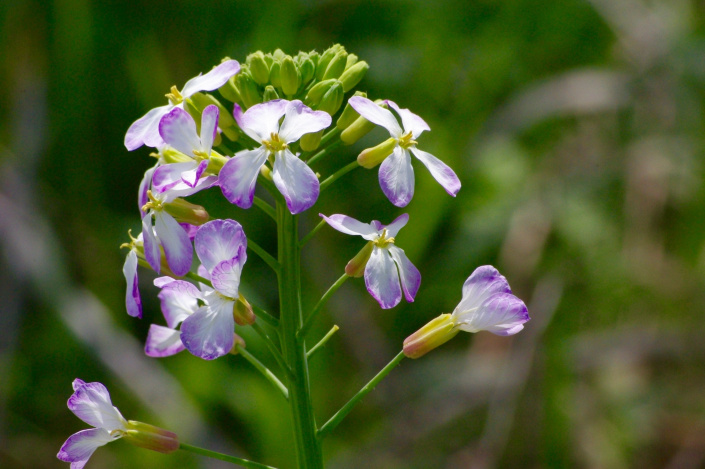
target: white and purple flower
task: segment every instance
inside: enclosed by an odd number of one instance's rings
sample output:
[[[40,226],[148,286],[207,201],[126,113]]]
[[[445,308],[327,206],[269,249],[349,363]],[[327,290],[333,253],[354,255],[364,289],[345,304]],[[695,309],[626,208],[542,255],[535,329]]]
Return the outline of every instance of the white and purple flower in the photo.
[[[461,184],[457,176],[451,168],[431,154],[418,149],[416,140],[423,131],[430,130],[429,126],[422,118],[406,109],[399,108],[395,102],[388,100],[384,101],[401,117],[401,127],[392,112],[379,106],[369,99],[359,96],[352,96],[348,103],[365,119],[388,130],[391,136],[396,142],[391,154],[383,160],[379,170],[379,181],[383,192],[392,203],[399,207],[404,207],[410,202],[414,194],[415,179],[410,154],[411,153],[425,165],[433,177],[451,196],[455,196],[460,189]]]
[[[228,79],[239,72],[240,66],[236,60],[228,60],[220,64],[204,75],[199,75],[188,81],[180,92],[174,85],[167,97],[171,103],[153,109],[132,124],[126,134],[124,142],[126,148],[131,151],[145,145],[156,148],[163,144],[159,131],[159,124],[162,118],[176,107],[183,108],[183,101],[199,91],[212,91],[224,85]]]
[[[369,259],[363,259],[359,262],[367,261],[364,270],[364,277],[367,290],[379,303],[382,308],[386,309],[394,307],[401,301],[402,291],[407,301],[413,302],[421,281],[421,276],[418,270],[405,255],[404,251],[395,245],[395,238],[400,229],[408,222],[408,214],[401,215],[390,224],[385,226],[375,219],[368,225],[353,218],[339,214],[329,216],[320,215],[333,228],[343,233],[360,236],[369,241],[368,245],[372,247]]]
[[[86,383],[79,379],[75,379],[72,384],[74,391],[67,404],[69,409],[79,418],[95,428],[80,431],[70,436],[62,446],[57,456],[59,460],[71,463],[71,469],[82,469],[97,448],[117,439],[125,437],[129,442],[138,446],[166,453],[175,451],[179,445],[176,434],[144,423],[126,420],[117,408],[112,405],[109,393],[105,386],[98,382]]]
[[[243,113],[239,106],[235,105],[234,116],[240,128],[262,146],[252,150],[244,150],[234,155],[222,168],[219,175],[219,184],[226,199],[242,208],[250,208],[253,202],[256,181],[261,167],[273,156],[272,180],[285,199],[288,208],[292,214],[297,214],[311,207],[317,200],[320,190],[318,179],[308,165],[291,152],[289,145],[295,142],[305,134],[323,130],[331,124],[331,118],[328,113],[321,111],[313,111],[299,100],[289,101],[281,99],[270,101],[252,106]]]
[[[518,333],[530,319],[527,308],[523,301],[513,295],[506,279],[493,266],[485,265],[477,268],[464,283],[460,302],[451,314],[443,314],[431,321],[404,341],[404,354],[411,358],[418,358],[454,337],[461,330],[473,333],[484,330],[500,336],[508,336]]]
[[[127,286],[126,291],[126,310],[130,316],[135,317],[142,318],[142,305],[140,293],[138,286],[138,276],[137,272],[138,262],[138,250],[143,246],[142,233],[136,238],[132,238],[130,243],[126,243],[122,246],[130,249],[127,255],[123,268],[123,274],[125,278]]]

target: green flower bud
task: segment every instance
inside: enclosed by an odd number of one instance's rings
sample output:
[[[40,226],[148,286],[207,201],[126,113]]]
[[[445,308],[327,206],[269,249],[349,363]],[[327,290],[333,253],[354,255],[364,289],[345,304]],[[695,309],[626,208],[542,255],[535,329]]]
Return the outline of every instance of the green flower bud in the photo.
[[[262,97],[256,83],[249,73],[243,73],[242,71],[236,75],[236,84],[241,96],[242,102],[246,108],[252,107],[254,105],[262,102]]]
[[[397,140],[391,136],[390,138],[374,147],[363,150],[356,159],[359,165],[367,169],[373,168],[386,159],[393,151],[397,144]]]
[[[286,56],[281,62],[280,71],[282,89],[285,95],[290,96],[295,95],[299,87],[301,80],[301,75],[294,62],[290,56]]]
[[[269,79],[271,84],[277,88],[281,88],[282,84],[281,79],[281,65],[279,61],[274,61],[270,69],[270,75]]]
[[[406,339],[403,344],[403,351],[405,355],[410,358],[418,358],[448,341],[457,335],[460,329],[456,328],[451,314],[445,313],[434,319]]]
[[[337,44],[330,48],[325,51],[320,57],[316,66],[316,79],[322,80],[328,66],[330,62],[335,56],[338,51],[343,47]]]
[[[300,141],[300,148],[304,151],[312,151],[316,150],[319,146],[322,138],[323,130],[317,132],[305,134],[301,137]]]
[[[356,142],[373,129],[374,129],[375,125],[364,118],[365,117],[360,116],[341,133],[340,138],[345,144],[350,145]]]
[[[369,65],[365,61],[361,61],[356,63],[352,66],[343,72],[339,79],[343,85],[344,92],[347,92],[354,88],[362,79],[365,75],[368,69],[369,69]]]
[[[313,62],[309,57],[304,60],[302,60],[299,66],[299,70],[301,74],[301,84],[306,85],[314,78],[315,72],[315,66]]]
[[[207,167],[205,172],[210,175],[218,175],[220,171],[224,165],[229,159],[219,154],[212,152],[209,159],[209,163]],[[236,133],[236,135],[240,135]]]
[[[164,203],[164,210],[175,218],[179,223],[188,223],[194,225],[199,226],[205,223],[209,220],[209,215],[204,207],[189,202],[181,198],[176,197],[172,202]]]
[[[277,48],[273,53],[272,55],[275,62],[276,61],[280,62],[283,60],[286,55],[281,49]]]
[[[216,105],[219,109],[219,113],[218,126],[223,130],[230,128],[237,128],[237,124],[232,114],[212,95],[199,92],[194,94],[189,98],[196,106],[201,114],[208,105]]]
[[[249,70],[255,82],[260,85],[266,85],[269,81],[269,66],[265,60],[265,55],[260,51],[258,51],[248,56],[246,61],[249,67]]]
[[[161,155],[164,160],[166,164],[176,163],[190,162],[194,160],[190,157],[170,147],[168,147],[161,151]],[[158,154],[153,154],[158,157]]]
[[[358,253],[354,258],[349,261],[345,268],[345,272],[348,276],[355,277],[362,277],[367,263],[370,258],[373,251],[374,245],[374,241],[369,241]]]
[[[337,128],[340,130],[344,130],[352,124],[360,115],[355,110],[348,102],[336,123]],[[367,97],[367,92],[357,91],[354,94],[354,96],[358,96]]]
[[[359,61],[358,56],[354,54],[348,54],[345,68],[346,70]]]
[[[317,51],[313,50],[312,51],[308,53],[308,57],[312,62],[315,68],[316,66],[317,68],[320,59],[320,55]]]
[[[178,436],[174,433],[146,423],[130,420],[126,426],[127,430],[123,434],[123,439],[129,443],[135,446],[167,454],[176,451],[179,447]]]
[[[325,94],[332,86],[339,81],[334,79],[330,79],[315,84],[308,92],[305,98],[305,103],[310,106],[314,106],[318,105]]]
[[[279,96],[275,88],[271,85],[267,85],[264,91],[263,98],[263,102],[267,102],[275,99],[279,99]]]
[[[235,103],[242,103],[242,99],[235,83],[235,77],[231,77],[225,84],[218,89],[218,90],[223,97],[229,101]]]
[[[201,114],[202,110],[199,110],[194,102],[189,98],[188,98],[183,101],[183,107],[185,111],[189,113],[194,120],[197,128],[197,132],[200,132]]]
[[[327,67],[325,73],[323,77],[324,80],[332,78],[338,78],[342,74],[345,69],[347,61],[347,53],[344,50],[340,51],[332,58]]]
[[[326,112],[332,116],[337,112],[342,104],[344,97],[343,85],[340,82],[336,81],[323,96],[320,102],[316,108],[317,110],[321,110]]]

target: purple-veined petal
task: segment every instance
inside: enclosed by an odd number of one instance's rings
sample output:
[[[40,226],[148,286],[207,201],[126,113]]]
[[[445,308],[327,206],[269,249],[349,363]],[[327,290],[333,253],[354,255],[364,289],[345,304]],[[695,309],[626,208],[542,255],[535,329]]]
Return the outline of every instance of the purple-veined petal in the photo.
[[[388,225],[384,227],[387,231],[387,237],[396,237],[398,233],[407,223],[409,219],[409,214],[405,213],[396,218],[393,222]]]
[[[404,133],[411,132],[414,139],[418,138],[423,131],[430,131],[430,128],[426,122],[419,116],[406,109],[402,109],[394,102],[390,100],[386,100],[384,101],[398,113],[402,121],[403,129]]]
[[[166,164],[158,167],[154,173],[152,180],[153,184],[153,191],[159,193],[165,192],[173,188],[178,184],[183,182],[182,174],[196,171],[199,165],[199,164],[196,160],[186,162]]]
[[[220,293],[225,296],[233,299],[237,299],[239,295],[238,291],[240,282],[240,278],[242,270],[242,265],[240,262],[238,256],[232,259],[224,261],[215,266],[211,273],[211,281],[214,288]]]
[[[187,156],[192,157],[194,156],[193,150],[202,150],[201,143],[196,130],[196,123],[189,113],[177,107],[161,118],[159,125],[159,133],[162,139],[169,145]]]
[[[111,436],[109,432],[102,428],[95,428],[80,431],[70,436],[62,446],[57,456],[59,460],[71,463],[70,469],[82,469],[96,449],[120,437],[121,435]]]
[[[419,288],[421,280],[421,275],[417,268],[414,266],[405,254],[403,250],[393,245],[391,245],[387,248],[398,268],[401,282],[401,286],[404,293],[405,297],[408,302],[413,302]]]
[[[203,298],[201,293],[196,286],[188,282],[179,280],[176,280],[164,286],[158,295],[160,302],[162,312],[166,320],[168,327],[174,329],[184,320],[196,311],[199,307],[198,300]]]
[[[198,230],[199,226],[181,222],[181,223],[178,224],[185,230],[190,241],[193,241]]]
[[[314,111],[310,108],[306,106],[299,100],[294,100],[289,103],[286,109],[286,113],[279,132],[280,137],[287,143],[291,143],[297,141],[303,135],[307,133],[317,132],[330,126],[332,121],[331,117],[327,112],[321,111]]]
[[[513,335],[523,329],[523,324],[530,319],[526,306],[520,299],[509,293],[496,293],[485,300],[480,306],[469,311],[460,311],[456,308],[453,314],[454,323],[462,330],[469,332],[477,332],[481,330],[485,330],[501,336]]]
[[[69,399],[67,403],[68,408],[79,418],[90,425],[97,428],[103,428],[109,432],[115,430],[125,430],[126,421],[117,408],[112,405],[109,393],[106,387],[101,383],[97,382],[87,383],[83,382],[79,387],[74,386],[75,391]]]
[[[253,150],[247,150],[239,152],[232,157],[221,169],[218,179],[221,190],[225,198],[230,202],[242,208],[246,209],[252,206],[256,182],[261,166],[264,165],[267,159],[268,153],[264,148],[260,148]]]
[[[362,117],[375,124],[383,127],[388,130],[391,136],[395,138],[399,138],[403,135],[403,131],[393,114],[390,111],[379,106],[369,99],[359,96],[354,96],[349,99],[349,103]]]
[[[494,266],[486,265],[477,268],[465,281],[462,290],[462,299],[456,308],[457,311],[467,311],[477,308],[489,297],[497,293],[511,293],[511,290],[505,277],[500,274]]]
[[[154,167],[147,169],[140,183],[138,193],[138,207],[140,211],[142,217],[146,212],[142,210],[142,207],[149,202],[147,192],[150,188],[155,170],[159,167],[158,163]]]
[[[365,283],[368,291],[379,303],[383,309],[388,309],[397,305],[401,300],[402,295],[397,268],[392,258],[386,249],[381,249],[375,246],[366,266],[364,274]]]
[[[209,163],[209,160],[203,160],[195,166],[196,167],[188,171],[186,171],[181,174],[181,179],[186,185],[191,187],[195,187],[198,181],[206,169]]]
[[[176,276],[184,276],[190,269],[192,261],[192,246],[186,232],[173,217],[164,211],[155,211],[155,231],[164,250],[169,267]]]
[[[170,283],[177,281],[173,278],[168,276],[161,276],[163,277],[158,277],[153,280],[154,287],[155,286],[159,288],[163,288]]]
[[[137,269],[138,261],[136,252],[131,249],[126,258],[123,268],[123,273],[127,283],[126,296],[126,309],[128,314],[133,317],[142,318],[142,306],[140,294],[138,287],[138,282]]]
[[[437,182],[445,189],[448,194],[455,197],[457,193],[461,188],[461,184],[456,174],[450,167],[434,156],[415,147],[411,147],[410,150],[426,167]]]
[[[152,217],[151,212],[142,217],[142,226],[143,244],[145,257],[148,263],[155,272],[159,273],[161,266],[161,254],[158,241],[154,233],[152,225]]]
[[[187,197],[203,190],[210,188],[218,183],[218,176],[206,176],[199,179],[193,187],[189,186],[181,180],[166,190],[159,192],[159,198],[165,203],[173,201],[176,197]]]
[[[379,171],[379,177],[380,187],[391,203],[398,207],[403,207],[407,205],[413,197],[414,191],[414,173],[409,152],[397,146],[392,154],[382,162]]]
[[[241,225],[236,221],[228,219],[219,219],[210,221],[202,225],[199,229],[194,240],[195,249],[198,257],[205,268],[209,273],[220,263],[224,261],[230,260],[241,255],[243,256],[242,263],[244,263],[247,240]]]
[[[185,99],[200,91],[211,91],[221,87],[227,82],[229,78],[238,73],[240,69],[239,63],[235,60],[228,60],[215,67],[204,75],[199,74],[198,76],[191,79],[186,83],[180,93]]]
[[[219,118],[219,108],[215,105],[209,105],[203,110],[201,122],[201,131],[200,136],[201,144],[201,148],[206,154],[210,155],[211,149],[217,133],[217,126]]]
[[[154,324],[152,324],[149,330],[145,346],[145,354],[148,356],[158,358],[174,355],[186,349],[180,339],[180,332],[174,329]]]
[[[278,99],[254,105],[242,113],[238,105],[234,109],[234,116],[241,129],[249,136],[259,143],[266,139],[268,141],[271,137],[271,133],[279,133],[279,121],[286,111],[289,101],[282,99]]]
[[[235,324],[233,314],[234,301],[228,301],[214,293],[208,299],[208,306],[200,308],[197,312],[185,320],[181,326],[181,339],[186,348],[194,355],[210,361],[226,354],[232,349],[234,342],[233,336]]]
[[[319,214],[331,227],[343,233],[351,235],[357,235],[362,237],[367,240],[374,240],[379,234],[379,230],[370,224],[366,224],[346,215],[339,214],[335,214],[328,217],[322,214]]]
[[[287,149],[277,153],[275,157],[275,161],[273,166],[272,177],[274,183],[284,197],[289,211],[293,214],[297,214],[302,212],[314,205],[319,195],[320,189],[319,182],[315,174],[307,164],[302,161]]]
[[[159,134],[159,123],[162,117],[168,113],[174,106],[170,104],[160,107],[154,108],[148,112],[142,117],[136,121],[129,127],[124,140],[125,147],[130,151],[134,150],[144,145],[156,148],[164,142]]]

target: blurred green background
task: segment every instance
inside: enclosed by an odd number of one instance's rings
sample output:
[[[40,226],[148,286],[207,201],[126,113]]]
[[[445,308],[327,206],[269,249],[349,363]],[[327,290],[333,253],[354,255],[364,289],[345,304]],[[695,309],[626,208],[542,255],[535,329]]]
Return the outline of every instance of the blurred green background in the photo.
[[[475,267],[489,263],[497,266],[529,308],[532,318],[523,332],[507,340],[487,333],[464,334],[418,361],[407,360],[355,409],[323,445],[329,468],[494,468],[539,467],[624,468],[705,468],[705,327],[705,193],[703,189],[703,106],[705,102],[705,8],[702,2],[679,0],[278,1],[112,0],[8,0],[0,4],[0,468],[68,468],[54,457],[66,437],[87,426],[65,408],[74,378],[105,383],[124,416],[170,428],[185,441],[285,468],[292,467],[291,431],[283,399],[240,356],[205,362],[186,353],[159,361],[144,356],[142,348],[150,322],[162,322],[151,274],[139,271],[146,316],[140,321],[125,314],[122,267],[127,230],[140,231],[135,192],[143,171],[153,163],[145,147],[129,154],[122,145],[127,126],[151,108],[165,103],[164,93],[229,56],[242,61],[249,52],[323,50],[337,41],[372,66],[361,86],[373,98],[388,98],[422,116],[432,126],[418,144],[456,169],[464,187],[451,199],[416,161],[416,196],[405,210],[394,208],[379,190],[376,171],[355,170],[301,217],[304,231],[318,222],[317,213],[345,213],[367,222],[375,217],[385,223],[407,211],[411,221],[396,240],[424,276],[416,302],[383,311],[367,293],[361,280],[348,281],[330,302],[313,337],[338,324],[342,329],[311,362],[317,418],[323,422],[398,352],[404,338],[441,312],[450,312],[459,301],[462,283]],[[360,240],[325,228],[304,251],[305,304],[310,308],[362,245]],[[87,468],[218,468],[231,466],[180,452],[164,456],[118,442],[97,450]],[[274,252],[274,226],[259,212],[229,206],[215,190],[197,197],[212,213],[237,219],[252,238]],[[276,312],[275,279],[256,255],[250,255],[242,288],[253,302]],[[329,171],[351,161],[359,151],[387,136],[379,129],[329,162]],[[242,331],[251,352],[270,360],[257,338]]]

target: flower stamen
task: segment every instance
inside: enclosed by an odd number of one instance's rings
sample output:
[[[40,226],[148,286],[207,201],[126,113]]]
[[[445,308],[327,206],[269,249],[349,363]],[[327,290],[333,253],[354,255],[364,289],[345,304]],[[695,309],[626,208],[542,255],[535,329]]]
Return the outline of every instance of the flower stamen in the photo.
[[[173,105],[177,105],[181,103],[184,99],[180,92],[178,90],[176,86],[177,85],[173,85],[170,90],[170,92],[165,95]]]
[[[274,153],[287,149],[288,147],[287,143],[281,139],[277,133],[271,132],[269,140],[263,140],[262,142],[264,146],[269,152]]]
[[[413,137],[412,132],[409,131],[401,137],[397,139],[399,146],[405,149],[409,149],[411,147],[416,145],[417,141],[413,140]]]

